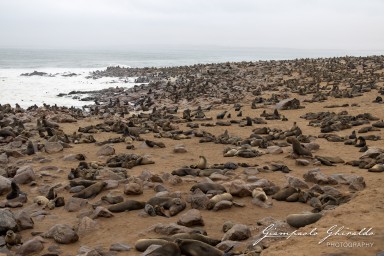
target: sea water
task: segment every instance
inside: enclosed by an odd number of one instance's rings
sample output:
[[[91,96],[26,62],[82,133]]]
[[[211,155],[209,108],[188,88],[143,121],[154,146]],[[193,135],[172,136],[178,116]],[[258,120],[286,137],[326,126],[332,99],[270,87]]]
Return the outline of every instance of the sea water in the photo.
[[[43,104],[56,104],[60,106],[74,106],[78,107],[92,103],[75,99],[70,96],[58,97],[59,93],[68,93],[72,91],[82,91],[97,90],[110,87],[123,87],[128,88],[135,85],[134,78],[109,78],[91,79],[87,78],[92,71],[104,69],[109,66],[144,67],[157,67],[191,65],[205,63],[269,60],[275,60],[303,58],[329,57],[351,55],[357,56],[380,55],[384,53],[383,51],[352,51],[330,50],[303,50],[291,49],[257,48],[201,47],[161,47],[141,48],[136,47],[127,49],[111,50],[84,50],[22,49],[0,49],[0,104],[9,103],[13,105],[17,103],[25,108],[35,104],[39,106]],[[49,73],[49,76],[20,76],[24,73],[30,73],[34,71]],[[74,72],[76,76],[64,76]]]

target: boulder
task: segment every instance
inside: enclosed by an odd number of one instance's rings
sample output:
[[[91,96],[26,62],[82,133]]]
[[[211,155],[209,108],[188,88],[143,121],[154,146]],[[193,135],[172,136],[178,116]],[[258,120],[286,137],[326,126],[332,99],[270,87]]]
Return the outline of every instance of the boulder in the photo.
[[[8,230],[10,230],[17,231],[18,227],[17,226],[17,222],[14,215],[10,210],[6,209],[0,209],[0,235],[5,235]]]
[[[57,153],[63,150],[63,146],[58,142],[46,142],[44,145],[45,151],[49,154]]]
[[[246,225],[242,224],[235,224],[233,227],[226,232],[222,239],[222,241],[230,240],[235,241],[240,241],[248,239],[250,236],[251,238],[251,232],[250,228]]]
[[[16,171],[16,175],[14,176],[13,181],[17,184],[26,184],[31,182],[35,180],[35,174],[31,166],[23,166]]]
[[[97,156],[108,156],[113,155],[115,154],[115,150],[112,146],[106,145],[102,146],[99,150],[98,149]]]
[[[298,228],[303,227],[310,224],[317,222],[322,216],[320,213],[304,213],[302,214],[291,214],[287,216],[287,223],[293,227]]]
[[[181,215],[177,224],[182,225],[187,227],[196,226],[204,226],[204,222],[202,218],[202,216],[199,210],[195,209],[192,209]]]

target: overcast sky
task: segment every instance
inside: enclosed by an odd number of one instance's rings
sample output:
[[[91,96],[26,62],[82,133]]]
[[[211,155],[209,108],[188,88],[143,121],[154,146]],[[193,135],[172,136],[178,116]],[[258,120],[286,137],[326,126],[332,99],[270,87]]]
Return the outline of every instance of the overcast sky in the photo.
[[[47,48],[89,48],[106,49],[123,48],[132,45],[194,46],[273,47],[307,49],[384,50],[384,1],[380,0],[211,0],[11,0],[0,0],[0,47]]]

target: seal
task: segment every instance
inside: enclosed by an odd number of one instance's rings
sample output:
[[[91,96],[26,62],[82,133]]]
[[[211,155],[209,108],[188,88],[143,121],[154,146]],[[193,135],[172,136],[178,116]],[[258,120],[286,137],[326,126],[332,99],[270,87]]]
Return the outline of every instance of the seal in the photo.
[[[73,195],[72,197],[74,197],[86,199],[93,197],[94,197],[100,193],[104,188],[107,184],[106,182],[98,182],[85,188],[81,191]]]
[[[51,210],[55,208],[55,202],[52,200],[47,199],[45,196],[39,196],[35,197],[33,202],[40,206],[43,206],[43,210],[44,209],[47,207]]]
[[[8,193],[6,197],[7,200],[11,200],[16,198],[18,197],[20,193],[20,189],[17,184],[13,181],[11,183],[11,190],[12,188],[11,192]]]
[[[108,210],[115,213],[117,212],[121,212],[135,210],[142,209],[144,208],[146,203],[144,202],[137,201],[133,200],[126,200],[126,201],[112,205],[113,206],[108,207]]]
[[[225,193],[221,194],[218,194],[211,198],[207,206],[207,209],[211,209],[219,202],[223,200],[232,201],[233,199],[232,195],[229,193]]]
[[[262,201],[266,201],[268,198],[266,194],[262,188],[255,188],[252,192],[252,196],[253,198],[257,198]]]
[[[297,189],[296,189],[292,187],[287,187],[280,190],[272,196],[272,198],[278,201],[283,201],[287,199],[288,197],[297,192]]]
[[[207,161],[205,157],[203,156],[199,156],[199,161],[197,165],[196,164],[196,168],[201,169],[206,169],[207,167]]]
[[[181,254],[181,252],[177,244],[176,244],[172,242],[169,242],[165,244],[146,255],[149,256],[161,256],[165,255],[170,256],[180,256]]]
[[[185,209],[186,207],[186,203],[183,199],[170,197],[155,197],[157,196],[150,198],[147,202],[147,204],[152,205],[155,209],[160,210],[163,208],[169,210],[170,216],[174,216]],[[163,212],[160,211],[156,213],[161,213],[160,216],[164,216]],[[160,206],[158,207],[155,206]]]
[[[226,192],[226,189],[222,185],[214,183],[199,183],[194,185],[193,185],[190,191],[193,192],[197,189],[199,189],[204,193],[206,193],[211,190],[216,190],[224,192]]]
[[[308,150],[301,146],[300,142],[294,137],[288,137],[286,141],[292,143],[293,152],[297,155],[302,156],[308,156],[312,157],[312,153]]]
[[[221,240],[212,238],[209,237],[201,234],[195,233],[179,233],[171,236],[171,238],[174,242],[177,239],[188,239],[197,240],[210,245],[215,246],[221,242]]]
[[[176,241],[175,241],[178,245],[183,255],[194,256],[208,255],[211,256],[224,256],[224,252],[210,245],[203,242],[197,240],[187,239],[176,239]]]
[[[9,248],[13,246],[22,244],[21,237],[19,234],[14,233],[14,231],[10,230],[9,229],[6,233],[6,236],[4,238],[6,245]]]
[[[35,154],[35,150],[32,142],[30,141],[29,140],[27,146],[26,150],[26,154],[29,155]]]
[[[154,244],[157,245],[161,245],[161,246],[169,243],[170,241],[166,240],[168,239],[164,239],[158,238],[160,239],[140,239],[136,241],[135,245],[135,249],[138,251],[143,252],[150,246]]]

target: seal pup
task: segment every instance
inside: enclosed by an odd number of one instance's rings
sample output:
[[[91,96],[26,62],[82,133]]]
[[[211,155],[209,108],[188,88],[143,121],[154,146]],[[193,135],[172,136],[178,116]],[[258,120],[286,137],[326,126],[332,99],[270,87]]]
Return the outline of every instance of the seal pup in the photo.
[[[26,150],[26,154],[29,155],[35,154],[35,150],[32,142],[30,141],[29,140],[27,146]]]
[[[196,168],[202,169],[206,169],[207,167],[207,161],[205,157],[203,156],[199,156],[199,161],[197,165],[196,164]]]
[[[9,248],[15,245],[19,245],[22,244],[21,237],[20,235],[11,230],[9,230],[6,232],[6,236],[4,238],[6,245]]]
[[[252,192],[252,196],[253,198],[257,198],[262,201],[266,201],[268,198],[266,194],[262,188],[255,188]]]

